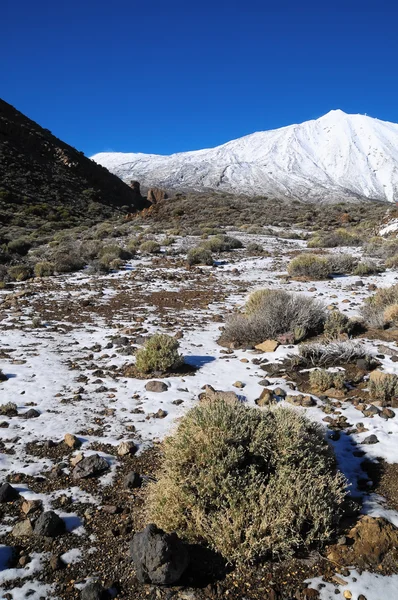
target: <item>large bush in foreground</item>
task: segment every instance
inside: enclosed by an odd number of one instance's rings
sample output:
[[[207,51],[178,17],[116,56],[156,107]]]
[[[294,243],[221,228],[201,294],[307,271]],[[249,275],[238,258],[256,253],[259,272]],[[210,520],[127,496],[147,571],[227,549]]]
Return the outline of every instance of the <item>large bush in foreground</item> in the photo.
[[[284,334],[291,334],[294,341],[299,341],[311,334],[319,333],[322,329],[326,318],[326,313],[323,304],[306,296],[289,293],[283,290],[265,290],[256,290],[249,298],[245,308],[245,314],[236,315],[229,320],[222,335],[222,343],[232,343],[238,345],[251,345],[260,343],[267,339],[274,338]]]
[[[189,411],[180,423],[176,435],[166,440],[164,462],[158,481],[150,486],[148,518],[167,531],[174,531],[191,542],[205,542],[232,562],[246,562],[268,556],[289,556],[298,548],[326,542],[330,537],[339,519],[341,506],[345,496],[345,478],[335,470],[335,460],[319,426],[307,420],[301,413],[285,408],[263,411],[239,403],[216,399],[201,404]]]
[[[139,372],[144,373],[150,373],[156,371],[166,372],[180,367],[183,363],[183,358],[178,354],[179,343],[177,339],[166,334],[156,334],[147,340],[143,348],[138,351],[136,355],[136,367]]]

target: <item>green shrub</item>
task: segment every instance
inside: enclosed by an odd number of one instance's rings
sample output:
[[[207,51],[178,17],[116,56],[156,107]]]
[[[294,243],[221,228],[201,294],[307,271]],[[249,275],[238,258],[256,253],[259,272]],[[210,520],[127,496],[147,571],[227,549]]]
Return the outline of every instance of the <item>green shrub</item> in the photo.
[[[345,334],[350,334],[352,330],[349,318],[338,310],[332,310],[328,315],[325,322],[324,327],[324,333],[326,338],[331,339],[337,339],[341,336]]]
[[[148,518],[166,531],[175,531],[190,542],[205,542],[231,562],[248,562],[269,556],[282,557],[291,556],[298,548],[309,548],[314,544],[321,545],[331,537],[340,518],[342,504],[346,494],[346,483],[342,474],[336,471],[335,460],[331,450],[325,441],[320,426],[308,420],[300,413],[284,408],[263,411],[237,402],[216,399],[211,401],[203,401],[183,417],[174,436],[166,440],[164,461],[156,483],[149,485]]]
[[[254,255],[263,254],[264,250],[262,245],[258,243],[252,242],[248,244],[247,243],[246,249],[247,253],[251,255]]]
[[[30,241],[25,238],[17,238],[17,239],[10,241],[7,246],[8,252],[13,253],[19,254],[19,255],[23,256],[27,254],[32,245]]]
[[[148,240],[140,244],[139,248],[141,253],[146,254],[152,254],[159,253],[160,251],[160,246],[156,241],[152,240]]]
[[[330,267],[326,259],[310,254],[301,254],[290,261],[288,265],[288,274],[293,277],[306,277],[304,278],[319,280],[328,278],[330,271]]]
[[[230,251],[230,250],[242,248],[243,246],[242,242],[236,238],[230,237],[226,235],[217,235],[212,237],[201,245],[202,247],[214,253],[220,253]]]
[[[51,258],[57,273],[68,273],[75,272],[81,270],[85,266],[86,262],[76,251],[59,250],[59,251],[54,253]]]
[[[343,372],[331,372],[324,369],[316,369],[311,371],[309,377],[310,387],[318,391],[323,392],[331,388],[334,388],[338,390],[343,390],[344,388],[345,378]]]
[[[390,374],[380,373],[380,377],[374,379],[370,379],[369,384],[369,393],[373,401],[374,400],[381,401],[382,405],[385,406],[389,405],[391,403],[392,399],[398,397],[398,378],[395,374]]]
[[[367,261],[362,261],[358,264],[353,272],[354,276],[365,276],[377,274],[384,270],[382,267],[377,265],[374,261],[366,260]]]
[[[300,341],[309,335],[321,332],[326,318],[326,314],[323,304],[308,297],[289,293],[282,290],[258,290],[251,295],[245,308],[246,314],[236,315],[228,321],[220,341],[224,343],[239,346],[255,345],[267,339],[273,338],[286,334],[290,334],[294,341]]]
[[[205,248],[199,246],[195,248],[190,249],[187,255],[187,262],[190,266],[195,265],[206,265],[211,266],[214,262],[211,251]]]
[[[8,275],[12,280],[20,282],[31,278],[33,274],[31,267],[23,264],[18,264],[20,265],[15,265],[8,268]]]
[[[313,248],[315,247],[330,248],[341,246],[357,246],[362,244],[362,241],[360,237],[347,231],[347,230],[340,228],[336,230],[331,232],[321,232],[314,235],[308,243],[308,247]]]
[[[156,371],[166,372],[177,369],[183,364],[183,357],[178,353],[179,343],[177,339],[166,334],[156,334],[147,340],[143,348],[138,351],[136,355],[136,367],[139,372],[144,373],[150,373]]]
[[[48,261],[43,261],[35,264],[34,269],[34,273],[35,277],[48,277],[53,275],[54,273],[55,267],[54,269],[54,264]]]

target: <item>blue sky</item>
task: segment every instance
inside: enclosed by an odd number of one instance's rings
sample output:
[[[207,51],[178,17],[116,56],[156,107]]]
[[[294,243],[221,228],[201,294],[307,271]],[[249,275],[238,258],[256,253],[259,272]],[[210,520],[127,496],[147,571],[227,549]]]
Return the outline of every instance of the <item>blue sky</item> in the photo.
[[[334,108],[398,122],[398,7],[395,1],[350,0],[327,3],[320,0],[234,1],[203,0],[199,2],[132,0],[69,0],[65,2],[35,0],[2,0],[0,96],[59,137],[88,154],[111,150],[168,154],[174,152],[213,146],[255,131],[274,128],[318,117]]]

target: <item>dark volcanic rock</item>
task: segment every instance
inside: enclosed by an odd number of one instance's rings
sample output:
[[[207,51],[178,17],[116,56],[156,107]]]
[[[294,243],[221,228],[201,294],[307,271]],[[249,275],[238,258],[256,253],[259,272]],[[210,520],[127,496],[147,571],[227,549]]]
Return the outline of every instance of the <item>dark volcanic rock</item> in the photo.
[[[168,534],[159,529],[153,524],[149,524],[143,532],[135,534],[130,546],[130,554],[135,566],[138,580],[143,583],[152,583],[156,585],[169,585],[178,581],[187,567],[189,562],[188,548],[178,537],[175,533]]]
[[[0,486],[0,503],[11,502],[17,500],[20,496],[19,492],[13,487],[8,483],[7,482]]]
[[[56,537],[65,533],[66,528],[65,523],[54,511],[46,511],[40,515],[35,524],[34,529],[34,534],[39,536],[52,537]]]
[[[140,474],[135,472],[129,472],[124,479],[123,484],[125,489],[132,489],[141,487],[142,483],[142,478]]]
[[[74,469],[73,474],[73,479],[80,479],[99,476],[105,472],[109,469],[109,465],[107,461],[102,457],[97,454],[95,454],[84,458],[78,463]]]
[[[164,382],[160,381],[153,380],[148,382],[145,386],[145,388],[147,391],[160,393],[163,392],[167,391],[168,389],[167,385]]]
[[[94,581],[87,584],[83,589],[81,593],[81,600],[104,600],[107,595],[104,589],[99,581]]]

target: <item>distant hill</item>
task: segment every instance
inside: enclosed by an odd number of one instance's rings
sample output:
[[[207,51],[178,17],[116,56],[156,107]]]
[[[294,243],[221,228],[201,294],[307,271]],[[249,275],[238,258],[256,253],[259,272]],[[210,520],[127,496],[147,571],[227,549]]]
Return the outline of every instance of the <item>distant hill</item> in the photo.
[[[154,185],[172,190],[206,192],[213,191],[251,196],[319,202],[336,202],[348,200],[374,200],[394,202],[398,200],[398,124],[386,122],[363,115],[347,114],[340,110],[333,110],[319,119],[268,131],[258,132],[229,142],[214,148],[165,156],[136,153],[99,153],[92,157],[97,162],[105,166],[123,180],[138,179],[143,186]]]
[[[8,237],[14,233],[18,234],[20,229],[49,231],[85,223],[90,224],[111,216],[116,212],[124,211],[131,212],[141,207],[141,199],[136,192],[109,171],[59,139],[4,101],[0,99],[0,213],[1,237],[8,231]]]

